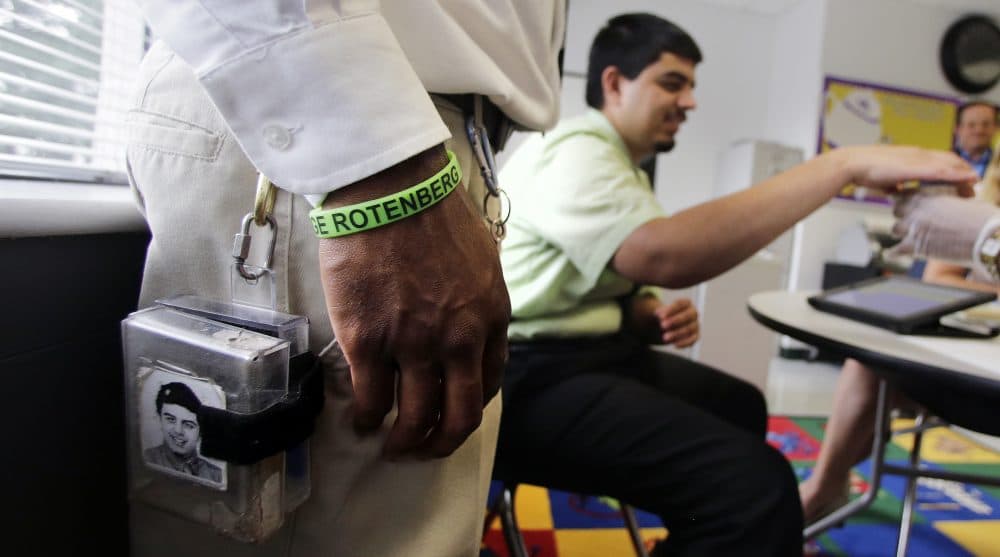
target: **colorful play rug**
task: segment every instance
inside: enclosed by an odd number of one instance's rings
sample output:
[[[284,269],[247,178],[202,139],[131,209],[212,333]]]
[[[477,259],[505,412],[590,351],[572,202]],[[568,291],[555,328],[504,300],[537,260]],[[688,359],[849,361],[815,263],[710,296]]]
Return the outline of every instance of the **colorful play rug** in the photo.
[[[629,557],[635,554],[613,502],[530,486],[519,486],[516,497],[516,514],[531,557]],[[938,480],[921,479],[918,485],[914,521],[907,557],[1000,557],[1000,489]],[[890,557],[894,555],[904,487],[904,477],[886,475],[874,505],[839,528],[835,528],[806,547],[805,555],[864,557]],[[923,462],[929,466],[948,470],[1000,476],[1000,455],[955,432],[939,428],[926,433],[922,445]],[[788,456],[801,480],[808,476],[814,463],[823,434],[826,419],[771,417],[767,440]],[[481,557],[508,557],[499,522],[495,521],[486,535]],[[895,436],[887,451],[887,461],[906,464],[912,435]],[[650,540],[664,537],[666,533],[654,516],[637,511],[644,538]],[[856,497],[868,488],[871,462],[865,461],[855,468],[852,478],[852,496]],[[895,420],[892,427],[901,428],[913,423],[907,420]]]

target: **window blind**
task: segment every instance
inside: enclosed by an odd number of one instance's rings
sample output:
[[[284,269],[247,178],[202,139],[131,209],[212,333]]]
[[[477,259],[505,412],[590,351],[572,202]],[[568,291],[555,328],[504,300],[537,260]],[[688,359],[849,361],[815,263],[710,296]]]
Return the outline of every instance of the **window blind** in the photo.
[[[131,83],[146,45],[146,31],[140,13],[131,0],[0,0],[0,175],[109,183],[124,183],[125,110],[131,93]]]

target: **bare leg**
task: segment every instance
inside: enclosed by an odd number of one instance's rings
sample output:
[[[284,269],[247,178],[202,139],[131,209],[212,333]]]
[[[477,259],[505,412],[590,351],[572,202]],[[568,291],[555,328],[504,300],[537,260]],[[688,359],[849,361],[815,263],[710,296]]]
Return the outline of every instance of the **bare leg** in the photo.
[[[849,358],[845,362],[838,380],[833,402],[833,413],[828,422],[817,463],[811,476],[799,486],[805,519],[807,523],[819,518],[818,514],[843,494],[845,485],[848,481],[851,468],[870,454],[872,439],[878,380],[876,374],[860,363]]]

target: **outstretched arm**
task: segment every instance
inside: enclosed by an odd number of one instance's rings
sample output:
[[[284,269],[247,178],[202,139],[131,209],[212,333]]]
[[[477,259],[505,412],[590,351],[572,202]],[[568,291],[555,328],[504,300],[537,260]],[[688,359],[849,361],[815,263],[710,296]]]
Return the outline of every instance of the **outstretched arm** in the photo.
[[[617,272],[633,281],[673,288],[688,287],[721,274],[753,254],[794,224],[825,203],[849,183],[891,191],[897,190],[904,181],[917,180],[959,183],[965,194],[971,194],[971,186],[977,178],[971,168],[955,154],[912,147],[875,146],[842,147],[821,155],[748,189],[691,208],[671,216],[655,219],[641,226],[626,238],[611,261]]]

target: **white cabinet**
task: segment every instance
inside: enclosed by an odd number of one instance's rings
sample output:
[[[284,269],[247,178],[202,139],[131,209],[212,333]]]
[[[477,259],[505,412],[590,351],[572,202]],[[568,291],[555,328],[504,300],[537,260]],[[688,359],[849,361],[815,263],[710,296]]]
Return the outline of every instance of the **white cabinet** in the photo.
[[[753,321],[746,308],[746,299],[756,292],[786,288],[795,232],[793,228],[741,264],[720,276],[701,285],[698,290],[698,302],[702,326],[701,338],[692,355],[695,359],[749,381],[765,392],[769,364],[776,353],[777,335]],[[733,144],[721,155],[714,196],[718,197],[745,189],[802,162],[803,156],[801,149],[763,141],[745,140]],[[733,234],[739,234],[738,226],[733,229]],[[733,226],[721,222],[719,226]]]

